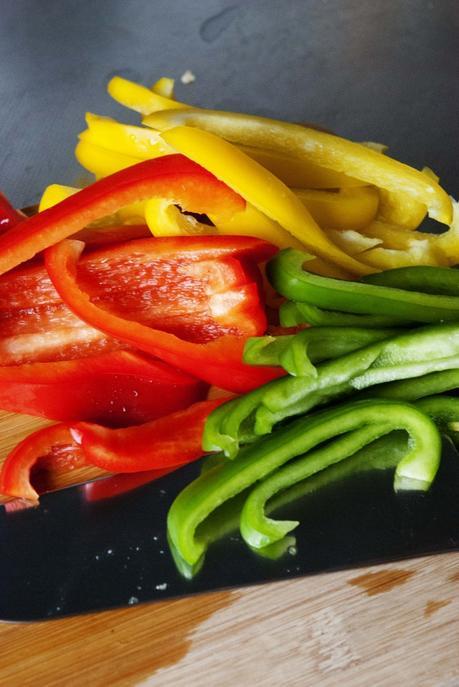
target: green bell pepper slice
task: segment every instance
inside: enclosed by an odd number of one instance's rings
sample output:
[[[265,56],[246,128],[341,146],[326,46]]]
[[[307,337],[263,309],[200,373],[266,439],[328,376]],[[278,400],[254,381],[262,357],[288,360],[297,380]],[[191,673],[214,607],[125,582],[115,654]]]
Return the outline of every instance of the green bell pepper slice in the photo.
[[[223,450],[228,457],[235,457],[241,443],[246,443],[272,431],[274,425],[290,417],[306,413],[314,407],[329,402],[354,391],[397,380],[424,376],[434,372],[459,368],[459,323],[427,327],[414,331],[409,331],[391,339],[378,342],[317,366],[317,376],[299,377],[289,376],[274,380],[243,396],[221,406],[209,416],[204,429],[204,450]]]
[[[410,435],[409,450],[396,467],[395,489],[427,489],[434,478],[439,464],[441,448],[440,436],[433,422],[425,415],[412,406],[398,402],[382,401],[359,401],[298,419],[289,425],[262,439],[242,449],[237,459],[205,472],[183,490],[174,501],[168,513],[168,533],[177,553],[190,565],[195,565],[205,552],[206,546],[195,534],[200,523],[221,504],[273,472],[290,460],[305,453],[324,441],[346,433],[367,429],[365,436],[372,439],[397,429],[405,429]],[[359,448],[365,444],[363,432],[359,436],[361,442]]]
[[[252,337],[246,342],[244,350],[244,362],[254,365],[282,366],[291,376],[317,376],[317,371],[313,364],[329,359],[335,359],[346,354],[362,348],[372,343],[390,338],[400,333],[395,329],[368,329],[357,327],[349,328],[331,327],[312,327],[293,335]]]
[[[349,313],[345,313],[321,309],[316,306],[309,303],[302,303],[290,301],[283,302],[279,309],[279,318],[281,326],[288,327],[292,327],[306,323],[316,327],[323,327],[327,326],[340,327],[382,328],[393,327],[405,327],[408,323],[401,318],[375,315],[358,315]]]
[[[308,303],[320,308],[348,313],[394,317],[394,313],[400,318],[410,322],[414,321],[423,323],[459,320],[459,296],[435,295],[430,293],[406,290],[389,286],[381,286],[365,281],[348,281],[319,276],[303,269],[303,265],[312,258],[309,254],[293,249],[283,249],[267,264],[267,275],[272,286],[282,295],[292,301]]]

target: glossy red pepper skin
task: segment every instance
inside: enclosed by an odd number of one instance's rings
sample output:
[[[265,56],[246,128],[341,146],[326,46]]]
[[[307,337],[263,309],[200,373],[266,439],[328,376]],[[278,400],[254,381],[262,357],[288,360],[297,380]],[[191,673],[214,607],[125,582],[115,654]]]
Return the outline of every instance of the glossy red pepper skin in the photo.
[[[195,343],[182,339],[175,335],[120,316],[99,306],[78,283],[78,269],[79,259],[84,246],[81,242],[66,240],[48,249],[45,254],[45,265],[52,282],[62,299],[77,316],[91,326],[111,336],[159,358],[180,369],[199,376],[202,380],[224,389],[238,393],[248,391],[282,374],[278,368],[252,367],[241,362],[246,336],[221,336],[206,343]],[[238,318],[238,303],[233,313],[236,322]]]
[[[195,460],[204,454],[201,447],[204,424],[208,416],[224,399],[196,403],[187,408],[138,426],[115,430],[91,423],[76,423],[70,426],[61,423],[38,430],[21,442],[7,457],[0,470],[0,493],[37,504],[39,496],[31,483],[31,472],[38,467],[44,467],[51,471],[58,469],[70,470],[83,465],[91,465],[113,472],[136,473],[155,470],[160,476],[175,468]],[[142,474],[140,481],[146,477]]]
[[[241,335],[263,334],[266,324],[264,309],[259,291],[259,273],[255,263],[272,255],[274,250],[270,244],[248,237],[229,237],[207,236],[136,240],[89,251],[78,264],[78,280],[99,305],[117,314],[170,332],[189,340],[201,342],[229,333]],[[42,265],[29,265],[0,276],[0,365],[6,365],[74,358],[125,348],[126,344],[90,327],[72,313],[61,299]]]
[[[244,208],[245,202],[241,197],[203,168],[182,155],[171,155],[141,162],[98,181],[44,211],[25,220],[12,229],[0,236],[0,275],[35,256],[39,252],[80,231],[93,221],[114,213],[122,207],[134,202],[155,197],[170,199],[183,209],[192,212],[218,215],[224,211],[230,215]]]
[[[38,502],[39,495],[31,483],[31,473],[34,468],[45,466],[49,471],[59,467],[70,470],[85,464],[85,459],[82,449],[73,439],[67,426],[62,424],[45,427],[33,433],[17,445],[7,457],[2,466],[0,474],[0,493],[4,495],[24,499],[34,503]]]
[[[205,422],[209,414],[217,407],[223,403],[225,399],[198,402],[184,410],[173,413],[139,426],[120,429],[111,429],[91,423],[76,423],[71,426],[71,435],[81,447],[87,463],[111,472],[127,473],[176,467],[194,461],[204,454],[202,447],[202,436]]]
[[[15,209],[4,195],[0,191],[0,234],[5,232],[12,228],[24,220],[25,216]]]
[[[0,408],[7,411],[28,414],[61,421],[71,421],[86,420],[118,427],[142,423],[183,408],[204,398],[207,390],[207,385],[190,375],[179,371],[160,361],[154,360],[145,355],[129,351],[114,351],[105,354],[74,360],[27,364],[16,366],[0,367]]]

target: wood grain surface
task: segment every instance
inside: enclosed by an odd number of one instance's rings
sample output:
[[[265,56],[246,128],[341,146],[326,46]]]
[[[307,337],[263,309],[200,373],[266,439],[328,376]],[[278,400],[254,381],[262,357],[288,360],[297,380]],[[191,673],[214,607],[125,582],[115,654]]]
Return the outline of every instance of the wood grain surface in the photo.
[[[0,623],[0,685],[46,687],[129,687],[255,686],[272,687],[322,685],[326,687],[392,687],[400,684],[419,687],[459,687],[459,554],[448,554],[376,567],[315,576],[302,579],[51,621],[26,624]],[[0,417],[0,449],[3,455],[25,435],[45,423],[36,419],[3,413]],[[69,480],[80,480],[83,474],[75,471]]]

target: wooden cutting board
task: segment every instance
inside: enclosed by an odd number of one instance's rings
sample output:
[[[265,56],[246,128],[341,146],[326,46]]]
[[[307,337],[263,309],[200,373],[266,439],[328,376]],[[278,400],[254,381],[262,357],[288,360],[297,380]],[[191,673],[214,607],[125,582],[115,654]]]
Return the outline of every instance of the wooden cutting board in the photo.
[[[28,624],[0,623],[0,684],[15,687],[131,686],[186,687],[206,685],[223,687],[312,685],[357,687],[406,685],[420,687],[459,687],[459,553],[454,553],[364,569],[327,574],[290,581],[51,621]],[[28,417],[3,413],[0,417],[0,451],[3,456],[23,437],[46,422]],[[84,473],[75,473],[65,483],[80,480]],[[88,478],[97,473],[87,471]]]

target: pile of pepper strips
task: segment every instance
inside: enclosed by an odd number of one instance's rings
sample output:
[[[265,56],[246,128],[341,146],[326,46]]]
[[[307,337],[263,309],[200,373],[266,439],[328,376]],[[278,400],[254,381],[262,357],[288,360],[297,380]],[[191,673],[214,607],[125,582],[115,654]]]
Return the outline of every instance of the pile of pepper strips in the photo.
[[[198,111],[157,92],[171,83],[149,90],[116,77],[108,86],[115,98],[148,114],[157,110],[145,123],[155,123],[164,134],[92,116],[77,148],[79,161],[99,155],[98,177],[105,177],[111,163],[120,170],[81,191],[52,185],[44,193],[39,214],[27,220],[3,199],[0,244],[0,300],[4,322],[0,398],[2,408],[66,421],[40,431],[18,446],[8,458],[0,476],[1,493],[35,501],[39,497],[29,481],[32,467],[91,464],[116,473],[156,469],[160,475],[209,451],[222,451],[236,462],[216,468],[217,479],[228,484],[226,498],[214,490],[207,513],[229,496],[243,489],[317,443],[346,431],[347,450],[338,440],[333,459],[309,460],[308,468],[277,484],[275,491],[359,450],[363,445],[399,427],[409,431],[414,448],[398,466],[398,485],[426,488],[433,479],[439,459],[438,432],[418,409],[416,419],[431,438],[429,446],[420,446],[419,427],[408,418],[413,408],[397,405],[397,423],[378,423],[353,443],[352,436],[375,422],[375,407],[367,402],[348,409],[351,423],[340,428],[324,416],[317,424],[334,428],[313,438],[308,415],[299,434],[309,439],[281,457],[279,447],[289,443],[282,429],[273,433],[275,464],[268,463],[270,447],[259,442],[279,421],[371,384],[453,368],[454,352],[448,349],[448,361],[409,366],[416,345],[393,372],[363,373],[407,347],[403,338],[398,346],[399,329],[412,322],[454,319],[455,304],[433,304],[430,317],[416,317],[407,291],[426,289],[425,274],[397,285],[360,305],[359,284],[329,280],[326,287],[302,268],[333,275],[364,274],[379,264],[372,254],[400,260],[423,240],[428,249],[411,254],[429,263],[455,263],[455,225],[444,236],[421,238],[413,231],[427,211],[441,221],[452,223],[452,204],[429,172],[419,173],[367,147],[303,127],[241,115]],[[270,264],[271,281],[277,292],[292,300],[281,307],[281,323],[290,326],[333,325],[276,338],[248,339],[263,334],[267,326],[258,264],[272,258],[277,248],[250,235],[261,235],[279,246],[305,246],[320,259],[293,251],[279,254]],[[179,555],[191,564],[203,553],[187,551],[204,508],[190,530],[182,520],[190,520],[186,492],[171,509],[169,532]],[[265,524],[258,508],[258,527],[241,519],[242,534],[253,547],[264,547],[290,529],[270,521],[271,535],[260,534]],[[263,467],[231,487],[224,470],[244,473],[238,445],[252,444]],[[291,191],[284,182],[289,174],[316,180],[319,185],[343,185],[356,191]],[[247,396],[225,402],[204,400],[209,384]],[[336,361],[339,383],[320,382],[322,360]],[[284,287],[294,265],[295,283],[310,279],[308,295]],[[451,338],[451,331],[420,333],[435,348]],[[381,234],[393,236],[402,235],[404,251],[381,247]],[[132,146],[152,160],[120,160],[120,148]],[[349,252],[358,228],[377,237]],[[341,366],[355,350],[357,365],[343,379]],[[445,294],[438,272],[433,289]],[[158,238],[146,240],[146,224]],[[145,423],[125,430],[107,427]],[[362,218],[362,207],[370,218],[371,230]],[[246,236],[220,236],[240,229]],[[385,353],[386,341],[395,337],[395,344]],[[422,295],[418,309],[425,311],[426,294]],[[325,226],[341,224],[347,232]],[[215,136],[215,130],[236,144]],[[313,213],[325,223],[319,228]],[[196,213],[212,220],[202,223]],[[458,286],[450,283],[448,295]]]

